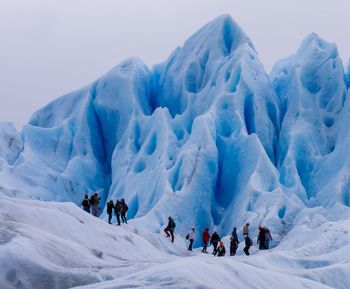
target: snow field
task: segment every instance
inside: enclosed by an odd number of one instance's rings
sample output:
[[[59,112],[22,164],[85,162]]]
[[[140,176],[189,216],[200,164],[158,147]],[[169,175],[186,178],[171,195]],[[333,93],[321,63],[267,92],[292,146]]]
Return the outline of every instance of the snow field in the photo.
[[[69,288],[77,286],[81,288],[229,288],[235,286],[242,288],[278,288],[282,285],[292,288],[345,288],[350,284],[340,280],[336,284],[332,279],[334,267],[341,268],[338,273],[347,274],[349,269],[345,265],[341,256],[349,247],[342,248],[343,243],[349,239],[348,232],[341,232],[350,222],[343,222],[337,225],[333,222],[325,223],[314,233],[318,236],[327,228],[326,239],[339,230],[334,250],[324,250],[328,247],[319,242],[309,243],[310,237],[305,234],[296,234],[300,237],[287,237],[284,245],[269,251],[259,252],[250,250],[256,254],[251,256],[215,257],[210,254],[202,254],[197,250],[187,253],[185,241],[177,235],[174,245],[162,234],[151,234],[137,228],[136,224],[117,226],[111,225],[86,213],[71,203],[58,203],[18,200],[1,195],[0,199],[1,231],[0,253],[1,267],[0,280],[1,288]],[[334,286],[328,287],[310,279],[326,283],[332,281]],[[300,240],[306,244],[296,251],[295,246]],[[328,254],[328,260],[333,260],[333,265],[321,259]],[[311,229],[300,226],[303,232]],[[312,222],[309,226],[316,224]]]

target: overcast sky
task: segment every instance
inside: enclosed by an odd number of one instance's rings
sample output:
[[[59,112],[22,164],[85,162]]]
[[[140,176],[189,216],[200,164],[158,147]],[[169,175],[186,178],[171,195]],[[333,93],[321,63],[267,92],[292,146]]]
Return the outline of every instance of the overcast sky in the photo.
[[[76,89],[96,79],[111,68],[130,56],[138,56],[149,66],[164,61],[171,52],[204,24],[222,14],[230,14],[252,40],[261,60],[269,72],[275,62],[294,53],[303,39],[311,32],[315,32],[328,41],[337,43],[341,55],[346,64],[350,55],[350,0],[344,0],[197,0],[47,0],[0,0],[0,121],[13,121],[19,129],[27,121],[33,112],[59,96]]]

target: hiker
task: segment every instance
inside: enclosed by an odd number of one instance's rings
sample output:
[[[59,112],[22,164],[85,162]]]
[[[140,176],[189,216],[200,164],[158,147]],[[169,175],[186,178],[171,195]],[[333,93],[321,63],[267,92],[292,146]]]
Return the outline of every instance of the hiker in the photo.
[[[243,237],[245,237],[245,235],[249,237],[249,228],[250,224],[248,223],[246,223],[243,227]]]
[[[120,226],[120,211],[121,207],[120,202],[117,198],[116,203],[114,207],[114,210],[117,220],[118,225]]]
[[[235,256],[238,246],[238,242],[232,235],[230,238],[230,256]]]
[[[90,213],[90,207],[91,207],[88,195],[86,194],[85,193],[85,197],[83,201],[82,202],[83,210],[87,212],[88,213]]]
[[[253,243],[251,239],[248,235],[245,234],[245,246],[243,250],[244,252],[247,256],[250,255],[249,250]]]
[[[91,209],[94,201],[95,195],[95,194],[92,194],[89,201],[91,207]]]
[[[202,235],[203,247],[202,252],[204,253],[208,253],[207,250],[208,243],[210,239],[209,229],[208,227],[203,231]]]
[[[214,257],[217,253],[218,257],[225,256],[226,250],[223,242],[220,242],[220,244],[218,248],[217,249],[216,254],[215,252]]]
[[[195,237],[195,228],[192,228],[190,232],[188,234],[188,239],[190,242],[188,249],[190,251],[192,251],[193,241],[194,243]]]
[[[237,241],[237,243],[239,243],[238,238],[237,232],[237,228],[235,227],[234,227],[231,236],[232,234],[233,239]]]
[[[99,193],[95,193],[92,198],[92,204],[91,202],[92,210],[92,214],[97,217],[98,217],[99,213],[99,206],[100,198],[98,194]]]
[[[176,226],[176,225],[172,217],[170,215],[168,218],[168,224],[167,226],[164,230],[165,234],[166,232],[166,237],[170,237],[171,235],[171,242],[174,242],[174,230]]]
[[[128,208],[127,204],[126,204],[124,199],[121,199],[120,205],[120,209],[122,222],[127,224],[126,213],[128,210]]]
[[[215,255],[217,250],[218,244],[221,240],[220,236],[218,234],[216,230],[211,237],[210,242],[213,246],[214,248],[212,254],[214,254]]]
[[[234,227],[231,235],[232,235],[230,239],[230,255],[233,256],[235,255],[238,247],[239,242],[237,233],[237,229],[238,228]],[[248,232],[249,234],[249,229]]]
[[[110,200],[107,204],[107,213],[109,217],[108,218],[108,223],[111,224],[112,215],[114,207],[114,204],[112,200]]]
[[[266,226],[265,228],[265,248],[266,250],[270,249],[270,242],[272,241],[272,237],[270,232],[268,228]]]
[[[259,225],[258,229],[259,231],[257,239],[257,243],[259,246],[259,250],[262,250],[266,249],[266,238],[265,240],[266,235],[266,231],[264,227],[260,225]]]

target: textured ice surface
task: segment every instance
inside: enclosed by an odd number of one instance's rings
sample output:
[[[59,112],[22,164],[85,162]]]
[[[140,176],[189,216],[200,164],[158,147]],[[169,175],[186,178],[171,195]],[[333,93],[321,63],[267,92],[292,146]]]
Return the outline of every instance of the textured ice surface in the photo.
[[[344,127],[349,117],[347,98],[347,90],[342,62],[338,55],[337,49],[334,44],[330,44],[321,39],[316,34],[312,34],[304,40],[296,55],[282,61],[276,65],[272,73],[272,80],[277,93],[281,100],[282,123],[278,146],[278,159],[277,163],[280,173],[280,182],[300,198],[307,206],[324,205],[328,206],[340,201],[347,205],[346,200],[339,197],[343,194],[349,195],[349,187],[331,188],[330,182],[340,183],[338,177],[343,178],[345,173],[342,169],[348,170],[347,157],[342,147],[344,143],[349,144],[349,129]],[[318,198],[317,194],[326,189],[326,195]]]
[[[350,197],[350,130],[349,69],[345,72],[336,46],[323,40],[315,34],[308,36],[294,55],[277,63],[269,77],[265,71],[250,40],[229,16],[221,16],[202,28],[172,53],[168,60],[149,69],[138,59],[128,59],[91,84],[56,100],[34,114],[29,123],[18,133],[11,124],[0,124],[0,190],[11,197],[31,198],[49,201],[71,201],[79,205],[84,194],[98,191],[102,197],[101,207],[109,199],[125,198],[129,206],[128,216],[137,227],[156,234],[163,228],[170,214],[177,223],[176,232],[184,237],[190,227],[196,227],[199,232],[206,226],[217,228],[220,234],[227,235],[235,225],[240,229],[245,221],[249,221],[254,237],[258,224],[268,225],[275,236],[274,246],[282,242],[277,248],[297,248],[306,243],[298,258],[279,256],[287,262],[309,267],[300,256],[311,251],[322,258],[313,263],[322,268],[309,278],[329,284],[333,270],[339,272],[339,279],[348,272],[340,265],[330,265],[335,260],[349,261],[335,248],[322,255],[325,249],[322,230],[329,233],[324,236],[338,236],[338,226],[324,225],[313,220],[348,224]],[[318,232],[319,241],[313,246],[312,234],[306,233],[309,219]],[[303,236],[298,240],[287,241],[292,231]],[[198,237],[195,246],[201,245]]]

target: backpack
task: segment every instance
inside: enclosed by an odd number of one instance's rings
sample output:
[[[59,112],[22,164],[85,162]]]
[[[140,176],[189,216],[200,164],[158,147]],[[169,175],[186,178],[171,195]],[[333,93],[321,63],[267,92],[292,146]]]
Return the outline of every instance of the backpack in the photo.
[[[249,242],[250,246],[253,246],[253,242],[251,238],[249,236],[248,239],[249,237]]]
[[[189,238],[189,233],[188,233],[185,238],[186,238],[187,241]]]

